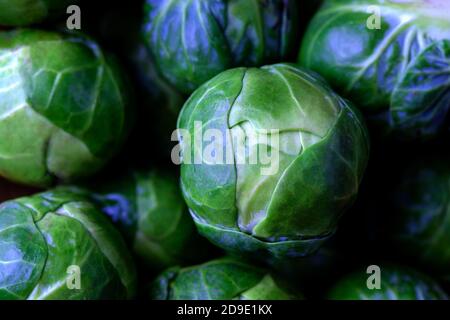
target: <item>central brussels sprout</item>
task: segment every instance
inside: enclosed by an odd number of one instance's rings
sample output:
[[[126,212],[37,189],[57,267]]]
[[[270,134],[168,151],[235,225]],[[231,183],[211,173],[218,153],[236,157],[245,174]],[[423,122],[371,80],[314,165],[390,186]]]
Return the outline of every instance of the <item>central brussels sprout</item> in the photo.
[[[80,0],[0,0],[0,25],[9,26],[24,26],[44,21],[46,18],[64,14],[66,12],[66,8],[73,4],[77,4]]]
[[[335,230],[339,217],[353,203],[369,157],[369,140],[365,125],[359,114],[345,101],[338,96],[319,78],[293,65],[278,64],[259,68],[237,68],[223,72],[196,90],[183,107],[178,120],[179,135],[182,151],[181,182],[183,193],[199,231],[216,245],[236,253],[253,253],[260,257],[297,257],[306,255],[317,249]],[[217,133],[226,141],[210,150],[216,162],[201,161],[195,159],[210,147],[201,150],[196,142],[192,143],[187,135],[195,138],[201,130],[205,135],[205,140],[219,140]],[[208,130],[214,131],[216,136],[206,137]]]
[[[56,190],[6,202],[0,205],[0,299],[60,300],[71,299],[81,300],[88,299],[118,299],[131,298],[134,294],[136,282],[134,265],[121,237],[104,215],[82,196],[65,190]]]
[[[171,268],[162,273],[152,284],[150,291],[150,298],[157,300],[270,300],[298,300],[302,298],[302,295],[291,288],[282,280],[272,276],[268,271],[253,266],[233,258],[226,257],[188,268],[181,268],[177,267]]]
[[[296,26],[298,21],[296,4],[296,0],[217,0],[213,1],[197,0],[147,0],[145,5],[144,32],[145,40],[155,59],[156,64],[161,74],[175,87],[180,91],[188,94],[192,92],[199,86],[219,73],[232,67],[247,66],[257,66],[286,59],[295,47]]]
[[[365,272],[356,272],[345,277],[338,282],[330,291],[328,298],[334,300],[448,300],[447,296],[440,286],[432,279],[425,275],[409,268],[393,265],[387,265],[380,268],[381,272],[380,289],[368,289],[369,275]]]
[[[122,144],[128,132],[132,116],[130,101],[130,91],[115,61],[101,50],[95,42],[77,35],[65,35],[35,30],[20,30],[0,33],[0,175],[17,182],[37,186],[47,186],[58,180],[72,180],[90,175],[102,167],[108,159],[112,157]]]
[[[364,110],[382,132],[404,139],[430,139],[450,129],[450,2],[446,0],[327,0],[312,21],[304,38],[299,57],[300,64],[321,74],[334,87]]]

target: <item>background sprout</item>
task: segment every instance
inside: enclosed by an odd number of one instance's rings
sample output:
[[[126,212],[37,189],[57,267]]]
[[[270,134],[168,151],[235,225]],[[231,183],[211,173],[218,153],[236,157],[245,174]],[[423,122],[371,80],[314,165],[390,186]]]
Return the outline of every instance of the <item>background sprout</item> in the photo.
[[[288,286],[281,280],[264,270],[233,258],[225,258],[217,259],[200,265],[184,268],[175,267],[167,270],[158,277],[151,286],[150,293],[150,298],[158,300],[229,300],[233,299],[242,300],[294,300],[301,299],[303,296]]]
[[[219,73],[232,67],[243,66],[257,66],[286,59],[295,47],[295,36],[298,22],[296,1],[288,0],[271,0],[267,1],[249,0],[241,0],[233,1],[225,0],[213,1],[191,0],[187,1],[165,0],[148,0],[145,5],[144,25],[143,30],[145,40],[154,57],[156,65],[160,73],[176,88],[183,93],[190,94],[199,86]]]
[[[436,274],[442,276],[449,276],[450,254],[450,169],[449,165],[450,161],[448,157],[422,157],[417,159],[405,169],[398,185],[393,194],[393,213],[390,218],[391,238],[396,245],[395,250],[408,256],[412,261],[420,263],[424,268],[432,271]]]
[[[450,20],[448,16],[450,2],[437,0],[386,1],[382,0],[327,0],[313,19],[303,40],[299,57],[300,64],[321,74],[339,92],[353,101],[384,131],[402,139],[429,139],[449,130],[450,68]]]
[[[93,196],[104,212],[108,215],[124,234],[134,252],[149,266],[155,269],[163,269],[175,265],[182,265],[196,263],[207,257],[208,242],[198,235],[180,191],[177,180],[173,175],[155,170],[130,170],[125,174],[108,180],[97,186],[90,188],[95,192]]]
[[[196,90],[183,107],[178,120],[178,127],[195,136],[195,124],[200,122],[203,133],[212,128],[218,130],[226,137],[244,133],[245,138],[253,136],[261,137],[263,130],[278,129],[278,145],[263,139],[246,149],[245,155],[233,142],[230,149],[224,142],[223,154],[232,149],[232,159],[245,156],[245,161],[228,163],[224,161],[215,164],[203,162],[187,164],[188,151],[192,159],[204,151],[195,149],[195,143],[190,151],[180,130],[180,139],[183,143],[183,162],[181,168],[181,184],[184,196],[200,233],[217,245],[234,253],[255,255],[261,258],[283,258],[304,256],[314,251],[335,231],[337,222],[342,213],[351,205],[357,193],[369,157],[369,141],[365,125],[357,112],[345,101],[338,96],[319,78],[293,65],[278,64],[259,68],[237,68],[223,72]],[[279,156],[277,168],[265,176],[260,169],[267,167],[259,157],[255,165],[248,158],[257,154],[262,147]]]
[[[132,111],[130,103],[130,91],[114,59],[103,52],[95,42],[79,35],[65,35],[35,30],[18,30],[0,33],[0,175],[17,182],[35,186],[47,186],[58,180],[72,180],[90,175],[102,167],[118,150],[127,135],[132,118]]]
[[[132,298],[135,292],[135,272],[133,262],[120,235],[113,227],[106,217],[84,198],[67,190],[55,190],[6,202],[0,205],[0,299],[47,299],[52,300],[117,299]],[[80,275],[80,287],[75,290],[67,285],[69,276],[68,271],[73,266],[79,267]]]
[[[435,281],[431,279],[427,276],[409,268],[392,265],[380,267],[381,271],[381,278],[380,289],[369,290],[367,286],[367,280],[370,275],[362,271],[351,274],[338,281],[338,282],[330,291],[328,298],[334,300],[446,300],[448,297]]]

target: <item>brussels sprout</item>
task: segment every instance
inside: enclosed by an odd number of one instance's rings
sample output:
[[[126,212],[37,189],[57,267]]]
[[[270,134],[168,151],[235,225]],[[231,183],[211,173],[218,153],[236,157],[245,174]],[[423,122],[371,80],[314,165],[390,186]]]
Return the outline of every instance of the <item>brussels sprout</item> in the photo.
[[[65,190],[55,190],[6,202],[0,205],[0,299],[102,299],[129,298],[133,296],[135,288],[135,273],[134,266],[120,235],[112,226],[106,217],[84,198]]]
[[[297,19],[296,1],[290,0],[270,0],[266,1],[252,0],[219,0],[215,1],[193,0],[180,1],[176,0],[147,0],[145,5],[144,28],[144,38],[155,59],[156,64],[161,74],[176,88],[180,91],[189,94],[206,81],[221,72],[232,67],[245,66],[256,66],[285,59],[289,54],[295,45],[294,37],[296,33]]]
[[[0,175],[17,182],[37,186],[47,186],[58,180],[71,180],[87,176],[98,170],[119,148],[127,134],[132,116],[129,89],[114,60],[102,52],[95,42],[80,36],[72,35],[64,35],[34,30],[19,30],[0,34]]]
[[[24,26],[44,21],[46,18],[64,14],[66,12],[66,8],[71,5],[80,2],[77,0],[0,0],[0,25],[9,26]]]
[[[437,0],[409,0],[405,1],[365,0],[328,0],[312,21],[304,38],[299,57],[301,65],[318,72],[324,77],[345,96],[350,98],[359,106],[364,109],[375,124],[380,126],[383,131],[404,139],[429,139],[449,129],[450,91],[450,20],[447,15],[450,10],[450,2]]]
[[[401,182],[394,193],[394,214],[390,218],[395,220],[392,227],[392,238],[396,246],[396,252],[402,252],[414,260],[422,263],[424,267],[429,269],[442,276],[450,275],[450,244],[450,158],[443,158],[424,158],[417,160],[404,171]]]
[[[165,268],[175,265],[196,263],[206,256],[207,251],[206,240],[202,239],[197,233],[182,196],[176,179],[171,175],[155,171],[130,171],[127,174],[117,177],[112,181],[107,181],[101,186],[97,186],[93,189],[97,193],[94,197],[101,207],[121,229],[132,247],[134,252],[150,266],[156,269]]]
[[[226,258],[217,259],[203,264],[186,268],[173,267],[164,272],[152,283],[150,291],[150,298],[157,300],[228,300],[232,299],[243,300],[295,300],[303,298],[300,294],[288,286],[281,280],[273,276],[265,270],[237,260],[233,258],[226,257]]]
[[[369,289],[368,284],[370,275],[364,272],[356,272],[345,277],[339,281],[331,290],[328,296],[329,299],[338,300],[446,300],[448,297],[436,282],[427,276],[409,268],[392,265],[381,267],[380,288]]]
[[[200,233],[217,245],[234,253],[252,253],[261,258],[280,258],[304,256],[318,248],[335,230],[338,219],[354,200],[367,163],[369,152],[369,141],[365,125],[357,112],[345,101],[338,96],[320,79],[293,65],[279,64],[258,68],[237,68],[223,72],[199,88],[188,100],[180,113],[178,124],[182,152],[181,183],[184,196]],[[211,153],[216,155],[212,162],[195,160],[211,146],[201,151],[197,142],[192,143],[187,135],[195,137],[210,130],[218,131],[223,137],[225,147],[215,145]]]

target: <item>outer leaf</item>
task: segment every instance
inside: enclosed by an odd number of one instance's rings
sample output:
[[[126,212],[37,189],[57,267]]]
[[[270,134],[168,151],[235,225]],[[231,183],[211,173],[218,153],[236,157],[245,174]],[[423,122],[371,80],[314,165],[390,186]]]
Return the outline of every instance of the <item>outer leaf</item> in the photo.
[[[17,203],[11,202],[5,202],[0,207],[0,300],[7,299],[26,299],[40,279],[44,268],[47,257],[47,245],[42,235],[33,220],[33,216],[30,209]]]
[[[182,165],[181,170],[181,183],[187,205],[198,215],[212,223],[229,227],[233,227],[237,224],[235,203],[236,191],[236,169],[229,165],[215,165],[213,170],[203,164],[195,164],[194,154],[203,151],[200,149],[194,149],[191,155],[192,165]],[[242,89],[242,81],[245,71],[244,69],[233,69],[220,74],[195,92],[186,103],[181,112],[178,121],[178,128],[187,129],[193,138],[195,121],[201,122],[203,131],[210,129],[220,130],[224,136],[227,136],[228,122],[228,113]],[[192,145],[192,148],[201,148],[201,146]],[[184,159],[189,155],[183,154]],[[186,142],[189,137],[184,137]]]

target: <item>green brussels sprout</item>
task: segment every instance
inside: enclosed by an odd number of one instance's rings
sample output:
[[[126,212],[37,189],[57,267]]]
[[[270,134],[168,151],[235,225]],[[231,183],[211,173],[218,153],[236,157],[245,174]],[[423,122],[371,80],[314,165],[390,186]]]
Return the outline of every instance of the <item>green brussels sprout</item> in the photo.
[[[447,295],[435,281],[427,276],[412,269],[393,265],[380,267],[381,272],[380,287],[371,289],[368,288],[368,284],[370,275],[362,271],[356,272],[341,279],[329,292],[328,298],[334,300],[448,300]]]
[[[0,175],[17,182],[35,186],[47,186],[58,180],[71,180],[88,176],[102,167],[117,151],[126,137],[132,118],[132,113],[129,88],[115,61],[101,50],[95,42],[77,35],[65,35],[35,30],[20,30],[0,33]]]
[[[130,170],[127,174],[116,178],[112,181],[106,181],[101,185],[91,188],[96,193],[93,197],[103,210],[120,228],[136,254],[148,265],[156,269],[163,269],[175,265],[196,263],[205,257],[208,250],[207,242],[198,235],[180,191],[177,180],[170,174],[154,171],[146,171]]]
[[[297,22],[297,14],[296,1],[290,0],[269,0],[265,1],[253,0],[218,0],[214,1],[194,0],[179,1],[175,0],[147,0],[145,5],[144,26],[144,37],[148,47],[152,53],[159,71],[175,88],[184,93],[189,94],[202,84],[224,70],[234,67],[245,66],[257,66],[285,59],[295,46],[295,38]]]
[[[0,0],[0,25],[9,26],[24,26],[41,22],[50,17],[63,14],[66,12],[66,8],[71,5],[80,2],[77,0]]]
[[[313,19],[303,40],[299,56],[300,64],[321,74],[340,93],[349,98],[365,111],[374,124],[387,134],[403,139],[416,140],[430,139],[450,129],[450,106],[449,102],[450,96],[450,20],[447,15],[450,10],[450,2],[438,0],[409,0],[405,1],[383,0],[328,0]]]
[[[5,202],[0,205],[0,299],[47,299],[51,300],[82,299],[115,299],[132,298],[135,290],[135,269],[121,236],[103,214],[92,204],[84,198],[69,191],[56,190]],[[79,277],[77,287],[76,271]]]
[[[302,295],[285,284],[282,280],[275,277],[265,270],[242,261],[239,261],[233,258],[226,257],[207,262],[203,264],[186,268],[175,267],[165,270],[152,284],[150,290],[150,298],[157,300],[229,300],[233,299],[238,300],[295,300],[302,299]]]
[[[218,246],[237,254],[253,254],[262,259],[296,257],[304,256],[314,251],[334,233],[338,219],[354,200],[368,160],[369,142],[367,130],[359,114],[350,104],[339,97],[319,78],[293,65],[277,64],[258,68],[237,68],[223,72],[196,90],[183,107],[178,120],[178,129],[181,152],[181,183],[183,194],[200,233]],[[201,143],[188,138],[197,137],[199,132],[204,132],[204,139],[217,140],[219,145],[211,143],[203,151]],[[208,157],[211,144],[213,158],[198,161],[198,156],[204,154]],[[214,131],[213,137],[205,138],[209,130]]]
[[[394,214],[390,218],[395,220],[392,224],[391,238],[396,245],[396,252],[401,252],[408,256],[415,261],[423,264],[423,267],[431,270],[436,274],[443,276],[450,275],[450,244],[450,169],[449,165],[450,161],[448,157],[440,158],[431,157],[418,159],[402,173],[402,178],[393,195],[393,204]]]

